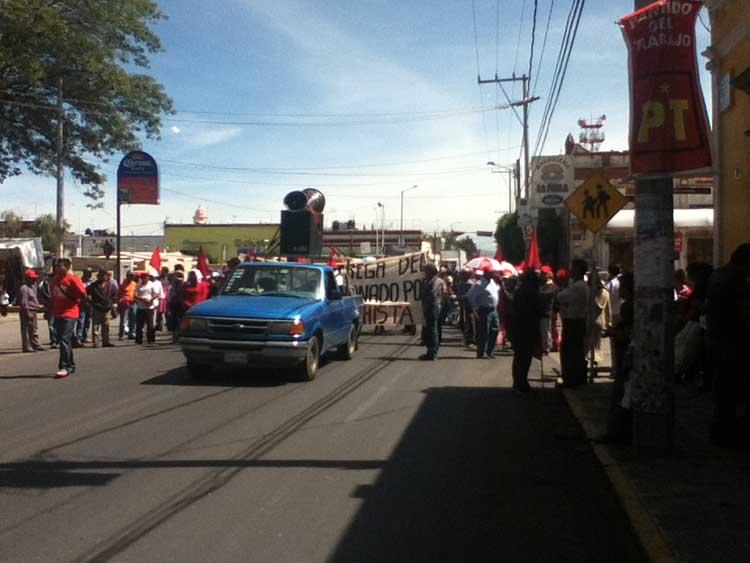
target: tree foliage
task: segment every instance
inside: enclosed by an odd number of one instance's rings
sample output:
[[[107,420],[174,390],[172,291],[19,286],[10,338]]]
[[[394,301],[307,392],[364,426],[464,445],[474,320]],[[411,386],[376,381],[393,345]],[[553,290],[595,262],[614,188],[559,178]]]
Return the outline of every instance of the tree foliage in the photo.
[[[468,259],[470,259],[477,255],[479,249],[478,248],[474,240],[470,237],[466,237],[456,241],[456,247],[460,250],[464,250]]]
[[[514,264],[519,264],[525,259],[525,247],[522,230],[518,224],[518,217],[517,213],[508,213],[500,217],[498,221],[494,237],[506,260]]]
[[[460,238],[462,233],[456,232],[444,232],[443,235],[445,239],[444,249],[449,250],[463,250],[468,258],[474,257],[478,251],[475,241],[471,237],[467,236]]]
[[[161,85],[148,75],[136,71],[149,67],[149,56],[162,50],[159,39],[151,30],[151,26],[166,18],[153,0],[0,0],[0,182],[22,172],[23,166],[35,174],[53,175],[55,170],[57,127],[60,117],[57,109],[59,81],[62,79],[64,139],[63,162],[79,183],[86,187],[85,193],[91,200],[90,206],[98,206],[103,194],[101,187],[106,178],[91,160],[98,159],[106,162],[110,156],[137,148],[141,137],[158,138],[162,115],[172,111],[172,102]]]
[[[41,237],[44,250],[51,252],[57,251],[58,245],[64,238],[65,232],[70,228],[69,224],[65,223],[65,228],[62,230],[58,229],[55,217],[50,214],[46,214],[39,217],[33,221],[25,221],[13,211],[6,211],[0,214],[0,237],[5,238],[22,238]]]

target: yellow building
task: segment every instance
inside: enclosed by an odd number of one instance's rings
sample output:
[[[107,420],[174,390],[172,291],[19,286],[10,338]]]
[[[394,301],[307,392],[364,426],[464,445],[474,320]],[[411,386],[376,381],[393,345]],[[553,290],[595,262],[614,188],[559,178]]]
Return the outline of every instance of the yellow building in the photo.
[[[714,203],[715,207],[714,228],[714,260],[717,265],[727,262],[732,252],[739,244],[750,241],[750,0],[704,0],[709,11],[711,26],[711,46],[704,54],[709,60],[708,67],[712,75],[714,153],[716,158],[717,179]]]
[[[232,257],[236,257],[243,248],[257,248],[261,253],[278,241],[279,233],[279,224],[166,224],[164,230],[164,237],[166,249],[173,252],[182,252],[195,255],[201,247],[212,263],[224,262]]]

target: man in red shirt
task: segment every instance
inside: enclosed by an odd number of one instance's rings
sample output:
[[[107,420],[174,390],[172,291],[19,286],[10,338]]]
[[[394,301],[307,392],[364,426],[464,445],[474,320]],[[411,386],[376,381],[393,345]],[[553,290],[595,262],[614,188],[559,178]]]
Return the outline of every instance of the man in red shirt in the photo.
[[[59,339],[60,356],[58,370],[56,374],[56,378],[64,378],[75,371],[72,342],[76,323],[80,315],[80,305],[86,301],[86,290],[81,280],[70,272],[71,262],[67,257],[56,260],[51,287],[52,312],[54,319],[55,329]]]

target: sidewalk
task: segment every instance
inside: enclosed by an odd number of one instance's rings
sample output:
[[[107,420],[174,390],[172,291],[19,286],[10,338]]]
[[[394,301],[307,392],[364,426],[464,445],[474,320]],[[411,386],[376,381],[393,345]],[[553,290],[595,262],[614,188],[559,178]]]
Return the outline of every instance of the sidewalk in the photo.
[[[693,386],[677,384],[676,389],[676,452],[671,456],[661,457],[637,456],[632,448],[593,444],[594,450],[608,475],[646,551],[654,561],[704,562],[709,561],[750,561],[750,452],[729,451],[712,446],[707,437],[713,406],[710,394],[698,394]],[[608,379],[598,379],[595,383],[564,392],[567,401],[589,438],[604,434],[611,384]]]

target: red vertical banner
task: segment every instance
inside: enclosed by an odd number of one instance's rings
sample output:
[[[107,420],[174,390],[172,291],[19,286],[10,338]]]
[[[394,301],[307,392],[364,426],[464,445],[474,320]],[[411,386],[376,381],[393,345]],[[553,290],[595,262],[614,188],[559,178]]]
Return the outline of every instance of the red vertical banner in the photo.
[[[703,2],[697,0],[659,0],[623,18],[619,22],[629,50],[630,92],[630,161],[632,174],[667,174],[712,167],[709,130],[705,104],[698,76],[695,36],[695,24]]]

